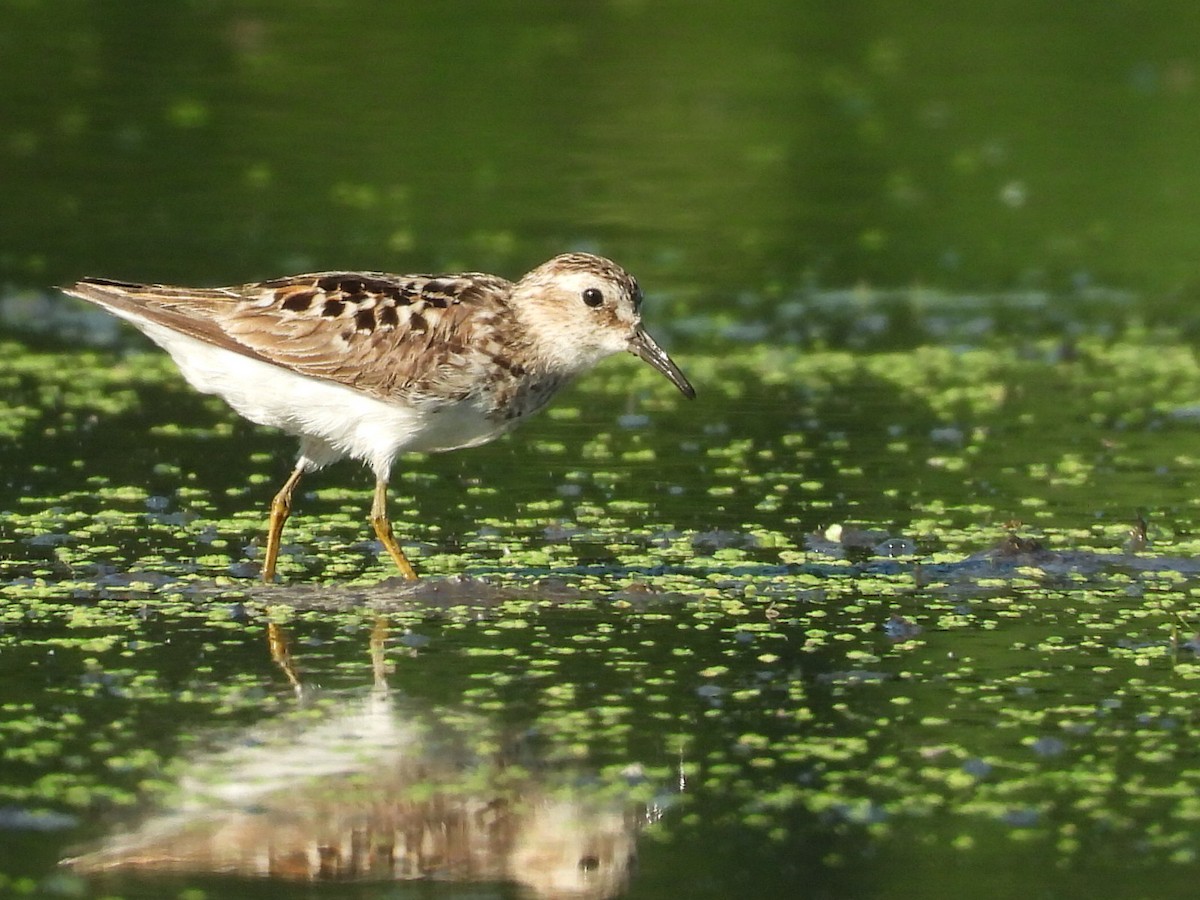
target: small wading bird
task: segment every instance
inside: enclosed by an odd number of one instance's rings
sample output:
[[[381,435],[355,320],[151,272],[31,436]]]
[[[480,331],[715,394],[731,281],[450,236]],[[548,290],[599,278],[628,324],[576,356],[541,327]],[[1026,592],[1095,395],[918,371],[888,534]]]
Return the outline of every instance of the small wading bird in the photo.
[[[368,272],[324,272],[224,288],[189,288],[85,278],[65,291],[131,322],[170,354],[188,382],[200,392],[219,395],[245,419],[299,436],[301,443],[297,465],[271,504],[262,578],[274,581],[282,528],[291,511],[293,492],[303,475],[350,455],[370,466],[376,479],[370,519],[374,532],[406,578],[418,577],[394,536],[387,513],[387,484],[396,455],[405,451],[438,452],[474,446],[493,440],[545,406],[561,388],[605,357],[621,351],[632,352],[668,377],[688,399],[696,395],[685,376],[643,328],[640,313],[642,293],[635,279],[610,260],[586,253],[567,253],[549,260],[514,283],[491,274],[399,275]]]

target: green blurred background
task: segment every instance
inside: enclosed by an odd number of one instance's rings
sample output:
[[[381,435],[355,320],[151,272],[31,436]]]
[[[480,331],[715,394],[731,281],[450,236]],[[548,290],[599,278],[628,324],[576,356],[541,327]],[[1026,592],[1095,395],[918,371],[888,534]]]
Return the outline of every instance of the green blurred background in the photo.
[[[1096,286],[1134,291],[1150,313],[1195,296],[1198,282],[1196,201],[1200,189],[1200,89],[1197,66],[1200,7],[1180,0],[956,3],[670,2],[231,2],[224,0],[7,0],[0,11],[0,163],[5,213],[0,219],[0,279],[23,287],[61,283],[85,274],[204,283],[232,282],[315,268],[484,269],[515,276],[565,246],[590,247],[619,259],[656,293],[678,298],[672,312],[765,318],[792,292],[855,286],[1045,292],[1064,299]]]

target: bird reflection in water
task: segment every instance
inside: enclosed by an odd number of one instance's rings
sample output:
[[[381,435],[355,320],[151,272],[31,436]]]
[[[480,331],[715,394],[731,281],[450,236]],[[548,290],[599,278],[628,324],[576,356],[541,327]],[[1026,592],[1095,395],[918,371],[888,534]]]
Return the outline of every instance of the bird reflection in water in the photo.
[[[387,626],[380,620],[370,638],[376,685],[364,696],[310,697],[281,630],[271,629],[272,655],[304,701],[294,720],[239,734],[234,743],[189,763],[170,809],[64,863],[80,874],[205,874],[305,882],[421,879],[516,882],[536,897],[603,898],[618,896],[627,885],[635,855],[637,831],[648,820],[647,810],[581,773],[552,770],[523,745],[499,751],[473,751],[469,744],[487,730],[461,716],[455,728],[418,713],[388,690],[383,652]]]

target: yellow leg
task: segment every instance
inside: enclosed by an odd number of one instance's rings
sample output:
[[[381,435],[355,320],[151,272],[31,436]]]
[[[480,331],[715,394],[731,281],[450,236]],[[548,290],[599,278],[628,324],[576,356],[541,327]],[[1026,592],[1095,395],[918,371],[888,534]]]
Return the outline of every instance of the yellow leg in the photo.
[[[377,537],[383,544],[404,577],[410,580],[416,580],[418,576],[395,539],[387,512],[387,480],[377,478],[370,519],[373,528]]]
[[[369,640],[369,653],[372,664],[374,687],[378,690],[386,690],[388,686],[387,677],[388,670],[385,652],[389,628],[388,618],[380,614],[376,619]]]
[[[269,622],[267,628],[268,647],[272,658],[283,672],[293,687],[298,691],[302,689],[301,681],[290,652],[290,640],[288,634],[276,622]]]
[[[265,554],[261,577],[266,584],[274,581],[277,559],[279,552],[282,529],[291,512],[291,500],[293,492],[305,470],[303,464],[299,464],[274,498],[271,505]]]

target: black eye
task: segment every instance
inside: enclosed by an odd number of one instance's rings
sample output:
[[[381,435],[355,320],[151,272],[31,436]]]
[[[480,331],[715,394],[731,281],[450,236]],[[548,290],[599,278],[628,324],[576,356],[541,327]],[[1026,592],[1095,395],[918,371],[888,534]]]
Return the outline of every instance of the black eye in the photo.
[[[594,308],[600,306],[604,300],[603,292],[597,288],[589,288],[583,291],[582,296],[583,301],[590,307]]]

